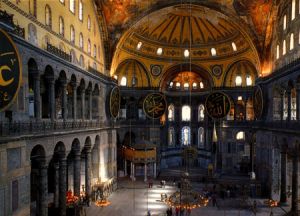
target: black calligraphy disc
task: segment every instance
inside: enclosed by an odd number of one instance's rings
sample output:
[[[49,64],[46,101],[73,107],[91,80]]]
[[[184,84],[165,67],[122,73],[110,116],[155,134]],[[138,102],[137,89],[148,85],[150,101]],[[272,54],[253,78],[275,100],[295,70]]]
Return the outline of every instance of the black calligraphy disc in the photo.
[[[21,81],[22,76],[21,71],[21,67],[19,55],[16,47],[14,43],[10,37],[7,33],[0,29],[0,39],[1,43],[0,50],[0,111],[3,111],[8,108],[15,99],[18,92]]]
[[[254,89],[253,100],[254,113],[256,118],[259,119],[261,118],[263,110],[264,103],[263,98],[263,94],[262,90],[260,86],[256,86]]]
[[[111,90],[110,97],[110,112],[112,117],[115,118],[118,116],[120,107],[120,89],[116,86]]]
[[[214,92],[207,96],[205,104],[206,111],[211,118],[218,119],[224,118],[229,113],[231,105],[230,104],[230,100],[228,96],[222,92]]]
[[[156,119],[159,118],[165,113],[167,105],[164,94],[159,93],[150,93],[152,94],[148,94],[144,100],[143,105],[144,113],[150,118]]]

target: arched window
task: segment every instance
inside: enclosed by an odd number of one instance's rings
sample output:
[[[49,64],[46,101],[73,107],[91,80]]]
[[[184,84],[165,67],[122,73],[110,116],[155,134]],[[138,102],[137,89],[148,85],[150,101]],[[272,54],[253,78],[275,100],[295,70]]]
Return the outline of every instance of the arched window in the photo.
[[[168,120],[170,121],[174,121],[175,117],[174,119],[174,106],[172,103],[170,106],[169,104],[168,111]]]
[[[79,17],[79,20],[82,21],[83,19],[83,5],[82,0],[79,0],[79,15],[78,13]]]
[[[182,108],[182,121],[190,121],[191,117],[191,110],[190,106],[186,105],[185,104]]]
[[[90,56],[91,53],[91,43],[89,38],[88,40],[87,51]]]
[[[277,45],[276,50],[276,59],[279,59],[280,55],[279,45]],[[300,42],[300,37],[299,39]],[[299,35],[300,36],[300,32]]]
[[[172,128],[169,128],[168,133],[168,145],[170,146],[174,146],[175,144],[175,135],[174,128],[170,127]]]
[[[84,34],[80,33],[79,38],[79,46],[82,50],[83,48],[83,44],[84,46],[83,41],[83,35]]]
[[[204,86],[203,82],[200,82],[199,84],[201,90],[202,88],[203,90]]]
[[[81,54],[79,60],[79,65],[82,67],[84,67],[84,58]]]
[[[121,79],[120,84],[122,86],[127,86],[127,79],[124,75]]]
[[[189,89],[189,83],[184,83],[184,89],[187,90]]]
[[[237,51],[237,47],[235,43],[233,41],[232,44],[233,51]]]
[[[70,39],[71,43],[75,44],[75,30],[73,26],[74,25],[71,25],[70,30]]]
[[[181,82],[176,82],[176,89],[180,89],[181,84],[179,83]]]
[[[187,146],[185,145],[190,145],[191,140],[191,136],[190,138],[191,134],[190,127],[186,126],[182,128],[182,135],[181,137],[182,141],[182,145]]]
[[[34,16],[35,17],[37,17],[37,0],[29,0],[29,10],[30,14]]]
[[[290,37],[290,50],[293,50],[294,48],[294,34],[292,33]]]
[[[287,25],[287,17],[288,16],[284,15],[283,22],[283,30],[285,30]]]
[[[94,52],[93,55],[95,59],[97,55],[97,48],[95,44],[94,45]]]
[[[50,5],[46,5],[45,10],[45,25],[50,27],[51,29],[52,23],[52,19],[51,10],[49,6]]]
[[[192,85],[193,90],[194,89],[197,89],[197,83],[195,81]]]
[[[235,85],[237,86],[241,86],[242,84],[242,77],[239,75],[237,75],[235,79]]]
[[[198,110],[198,121],[203,121],[205,116],[204,111],[205,109],[203,104],[200,104]]]
[[[36,45],[37,45],[37,30],[34,24],[30,23],[28,26],[28,41],[33,44]]]
[[[90,32],[91,29],[91,20],[89,14],[88,16],[87,23],[87,27]]]
[[[246,85],[248,86],[252,86],[252,82],[253,84],[252,79],[251,75],[247,75],[246,78]]]
[[[72,13],[75,13],[75,0],[70,0],[69,4],[70,2],[69,8]]]
[[[237,133],[236,136],[236,140],[245,140],[245,132],[241,131]]]
[[[198,130],[198,148],[204,148],[204,128],[202,127],[201,126]]]
[[[283,43],[283,47],[282,54],[285,55],[286,53],[286,40],[284,40]]]
[[[211,54],[212,56],[216,56],[217,54],[216,49],[215,48],[211,48]]]
[[[72,63],[76,63],[76,58],[75,51],[73,50],[70,51],[71,61]]]
[[[296,7],[296,0],[292,0],[292,7],[291,20],[294,20],[295,19]]]
[[[60,15],[59,20],[59,33],[64,36],[64,21],[62,17]]]

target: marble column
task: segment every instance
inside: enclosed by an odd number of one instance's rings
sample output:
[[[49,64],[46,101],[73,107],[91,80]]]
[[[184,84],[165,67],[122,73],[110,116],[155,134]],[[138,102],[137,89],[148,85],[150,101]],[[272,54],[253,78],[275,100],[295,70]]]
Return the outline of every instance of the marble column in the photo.
[[[284,97],[284,93],[283,90],[280,94],[280,120],[283,121],[284,113],[284,102],[285,104]]]
[[[76,120],[77,118],[77,90],[76,83],[72,83],[72,87],[73,93],[72,98],[73,96],[72,105],[72,114],[73,120]]]
[[[86,173],[85,174],[85,186],[86,194],[89,198],[91,194],[91,151],[90,149],[86,151],[86,155],[85,168]]]
[[[55,208],[58,208],[59,206],[59,163],[54,163],[54,204]]]
[[[41,101],[40,84],[40,76],[38,72],[35,75],[34,73],[33,79],[34,77],[34,82],[33,86],[34,90],[33,89],[34,93],[34,106],[35,118],[38,120],[42,119],[41,118]]]
[[[154,176],[152,177],[156,178],[157,176],[157,171],[156,162],[154,162],[154,170],[153,174]]]
[[[291,102],[292,98],[290,97],[292,97],[291,92],[290,88],[286,93],[287,93],[288,103],[288,107],[287,105],[288,109],[287,121],[290,121],[291,119]]]
[[[145,162],[144,167],[144,180],[146,183],[147,179],[147,165]]]
[[[80,152],[76,152],[74,155],[74,162],[73,164],[74,168],[73,172],[74,182],[73,181],[74,187],[74,195],[79,197],[80,195],[80,184],[81,166],[80,161],[81,163],[81,157]]]
[[[132,180],[133,176],[133,164],[134,163],[130,162],[130,177]]]
[[[133,180],[135,180],[135,164],[133,163],[132,167],[133,165],[133,170],[132,168],[133,172]]]
[[[66,191],[67,193],[66,186],[66,160],[65,158],[61,158],[59,161],[59,206],[60,216],[66,216]]]
[[[287,185],[287,176],[286,178],[287,172],[287,153],[285,149],[281,152],[281,184],[280,197],[280,202],[281,204],[285,204],[287,201],[287,193],[286,189]]]
[[[48,216],[48,173],[48,167],[45,165],[41,165],[40,170],[40,180],[39,194],[40,199],[39,201],[39,205],[40,205],[38,209],[39,209],[38,215],[41,216]]]
[[[82,108],[81,112],[81,115],[82,119],[85,119],[85,91],[82,87],[81,92],[81,105],[82,103],[81,110]]]
[[[124,163],[124,176],[127,176],[127,160],[125,158]]]
[[[92,106],[92,92],[90,89],[89,94],[89,99],[88,97],[89,103],[89,119],[92,120],[92,109],[93,111]]]
[[[68,115],[67,97],[67,93],[66,95],[67,89],[67,84],[68,83],[64,82],[62,84],[61,82],[62,88],[62,112],[63,120],[66,120]]]
[[[298,213],[298,152],[296,151],[293,156],[293,160],[292,161],[293,165],[292,172],[292,197],[291,201],[292,207],[291,205],[291,210],[294,214]]]
[[[300,118],[300,84],[297,84],[296,87],[296,118],[299,122]]]
[[[49,99],[50,117],[53,122],[56,118],[55,111],[56,113],[55,108],[55,83],[53,79],[49,80]]]

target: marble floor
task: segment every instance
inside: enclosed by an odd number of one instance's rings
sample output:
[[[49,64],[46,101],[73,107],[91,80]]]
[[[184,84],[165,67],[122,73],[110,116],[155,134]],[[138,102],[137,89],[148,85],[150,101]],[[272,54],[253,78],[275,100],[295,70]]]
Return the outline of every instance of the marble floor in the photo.
[[[134,182],[126,178],[118,182],[118,190],[111,195],[108,199],[111,203],[111,205],[106,207],[97,207],[93,202],[90,207],[85,209],[86,215],[91,216],[97,215],[112,216],[146,216],[148,211],[150,211],[152,216],[161,216],[166,215],[166,211],[168,207],[165,203],[161,202],[161,193],[165,193],[169,195],[176,191],[176,187],[173,186],[171,182],[164,187],[166,188],[161,188],[159,182],[154,182],[153,188],[148,188],[146,183],[139,179]],[[213,207],[211,201],[208,206],[192,210],[191,216],[201,215],[206,216],[250,216],[254,215],[261,216],[267,216],[271,215],[270,208],[265,205],[263,199],[256,199],[257,205],[257,211],[256,215],[249,207],[240,208],[236,205],[241,201],[238,199],[228,198],[224,200],[219,198],[217,200],[219,207]],[[283,208],[277,207],[273,209],[273,216],[281,216],[290,208],[288,207]],[[203,186],[199,184],[195,185],[193,184],[196,190],[200,190]],[[248,204],[253,203],[253,199],[247,199]],[[176,215],[174,211],[172,215]]]

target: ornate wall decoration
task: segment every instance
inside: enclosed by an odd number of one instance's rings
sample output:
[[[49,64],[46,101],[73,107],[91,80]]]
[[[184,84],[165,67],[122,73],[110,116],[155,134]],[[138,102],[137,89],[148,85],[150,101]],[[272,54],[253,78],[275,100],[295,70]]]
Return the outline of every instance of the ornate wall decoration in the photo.
[[[259,119],[261,118],[263,110],[264,103],[263,94],[262,90],[260,86],[256,86],[254,89],[253,100],[254,113],[256,118]]]
[[[222,65],[214,65],[211,67],[213,75],[217,77],[220,77],[222,73]]]
[[[109,106],[110,112],[112,117],[115,118],[118,116],[120,107],[120,89],[116,86],[111,90],[110,97],[110,102]]]
[[[162,67],[159,65],[151,65],[151,74],[154,76],[159,76],[160,75],[162,71]]]
[[[22,76],[22,72],[21,68],[20,59],[17,48],[14,43],[10,37],[7,33],[0,29],[0,39],[1,43],[0,50],[0,111],[4,110],[14,101],[19,89],[21,81]]]
[[[230,104],[230,100],[228,96],[222,92],[214,92],[207,96],[205,104],[206,111],[210,117],[216,119],[220,119],[226,117],[230,110],[231,105]]]
[[[156,119],[161,117],[165,112],[167,107],[167,102],[166,104],[165,96],[161,93],[149,93],[144,100],[143,105],[143,109],[145,114],[150,118]]]

